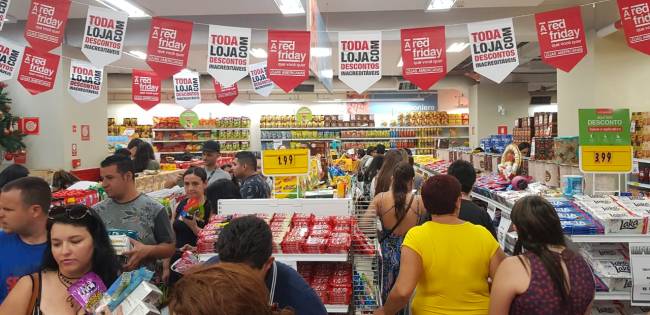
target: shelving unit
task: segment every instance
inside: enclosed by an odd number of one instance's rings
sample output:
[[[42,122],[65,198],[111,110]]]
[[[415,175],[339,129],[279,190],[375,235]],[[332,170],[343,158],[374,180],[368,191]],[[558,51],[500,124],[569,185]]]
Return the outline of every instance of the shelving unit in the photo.
[[[469,128],[469,125],[455,125],[453,126],[401,126],[371,127],[367,126],[361,127],[290,127],[284,128],[280,127],[276,128],[260,128],[261,131],[279,131],[302,130],[330,131],[333,130],[375,130],[398,129],[413,129],[436,128]]]
[[[620,300],[630,300],[631,298],[631,293],[629,292],[596,292],[595,296],[595,300],[607,301]]]
[[[326,304],[325,307],[327,312],[330,313],[343,313],[347,314],[349,309],[349,305],[332,305]]]
[[[155,132],[158,131],[158,132],[173,131],[237,131],[250,130],[250,128],[194,128],[190,129],[176,128],[161,128],[155,129],[155,128],[151,130]]]
[[[628,181],[628,185],[631,186],[637,187],[645,189],[650,189],[650,184],[645,184],[634,181]]]
[[[152,140],[152,143],[200,143],[205,142],[209,140],[213,140],[219,142],[235,142],[250,141],[247,139],[206,139],[204,140]]]

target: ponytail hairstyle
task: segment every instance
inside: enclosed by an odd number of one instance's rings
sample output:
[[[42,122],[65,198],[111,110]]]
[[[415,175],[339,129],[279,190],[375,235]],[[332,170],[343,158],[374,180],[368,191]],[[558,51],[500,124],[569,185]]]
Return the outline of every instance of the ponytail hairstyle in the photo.
[[[566,243],[559,218],[553,206],[543,198],[539,196],[528,196],[517,201],[513,207],[511,214],[512,223],[517,227],[518,239],[515,246],[514,255],[520,255],[523,249],[532,253],[539,258],[550,277],[560,295],[562,304],[567,306],[569,302],[569,295],[568,280],[565,275],[561,263],[561,259],[547,248],[550,245],[566,247]],[[568,254],[573,254],[569,249],[565,249]],[[523,259],[519,256],[518,257],[523,264]]]
[[[408,211],[406,201],[407,196],[410,191],[409,183],[413,181],[415,174],[413,167],[407,162],[402,161],[398,164],[393,173],[393,177],[391,187],[394,203],[396,219],[399,221],[405,216]]]

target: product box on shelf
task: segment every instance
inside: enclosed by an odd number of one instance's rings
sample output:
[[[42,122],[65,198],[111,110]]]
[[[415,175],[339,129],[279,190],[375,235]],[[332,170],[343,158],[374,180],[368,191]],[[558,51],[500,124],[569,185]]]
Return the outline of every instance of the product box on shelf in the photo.
[[[643,217],[629,211],[609,197],[595,198],[584,196],[575,196],[577,204],[580,205],[582,209],[586,211],[604,227],[604,233],[619,234],[646,234],[647,230],[648,216]]]
[[[636,158],[645,159],[650,159],[650,112],[633,112],[632,115],[631,121],[633,132],[631,136],[632,140],[632,145],[634,148],[634,153]]]
[[[579,137],[555,137],[553,144],[553,159],[556,163],[565,164],[570,164],[577,165],[579,161],[578,162],[578,157]]]
[[[322,263],[300,262],[298,265],[298,272],[312,288],[325,304],[334,305],[350,305],[353,291],[353,283],[352,268],[349,263]]]

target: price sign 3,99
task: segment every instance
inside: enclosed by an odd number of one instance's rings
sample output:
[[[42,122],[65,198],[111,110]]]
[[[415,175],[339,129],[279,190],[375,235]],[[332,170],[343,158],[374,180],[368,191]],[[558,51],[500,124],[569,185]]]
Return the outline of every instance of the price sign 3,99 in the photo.
[[[580,168],[583,173],[627,173],[631,172],[633,163],[632,146],[580,146]]]
[[[309,170],[309,149],[288,149],[286,150],[268,150],[262,151],[262,171],[265,176],[288,176],[307,175]]]
[[[594,163],[611,163],[612,161],[612,152],[594,152]]]

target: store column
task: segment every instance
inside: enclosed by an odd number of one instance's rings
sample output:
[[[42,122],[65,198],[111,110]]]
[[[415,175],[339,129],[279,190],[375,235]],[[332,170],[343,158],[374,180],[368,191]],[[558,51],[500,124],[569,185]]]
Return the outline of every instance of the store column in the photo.
[[[40,134],[25,137],[25,143],[27,147],[27,167],[31,169],[48,170],[56,170],[60,169],[69,170],[73,169],[73,160],[79,159],[80,163],[76,169],[82,169],[99,167],[101,160],[108,155],[107,146],[107,90],[106,73],[104,77],[101,96],[97,99],[88,103],[80,104],[70,96],[67,90],[70,63],[70,59],[61,59],[54,87],[52,90],[36,95],[31,95],[14,79],[7,81],[9,96],[12,100],[12,110],[16,116],[25,117],[38,117],[40,124]],[[61,55],[61,49],[55,49],[52,53]]]

